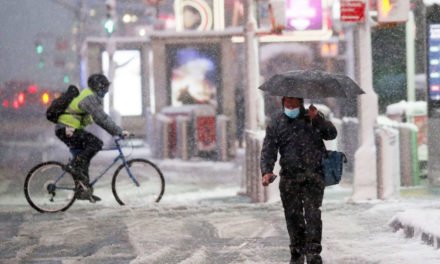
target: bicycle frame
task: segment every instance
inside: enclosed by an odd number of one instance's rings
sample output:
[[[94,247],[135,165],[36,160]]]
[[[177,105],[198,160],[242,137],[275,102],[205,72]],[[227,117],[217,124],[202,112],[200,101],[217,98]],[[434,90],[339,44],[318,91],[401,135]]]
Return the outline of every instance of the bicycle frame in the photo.
[[[95,186],[93,185],[101,178],[120,160],[122,160],[122,163],[127,171],[127,172],[129,176],[134,182],[139,187],[139,183],[132,174],[129,167],[126,159],[125,156],[122,151],[121,147],[119,143],[122,139],[121,137],[117,137],[114,141],[116,146],[112,148],[107,149],[103,149],[103,151],[119,150],[118,151],[118,156],[114,158],[113,162],[102,172],[101,171],[100,175],[95,178],[90,182],[91,186]]]
[[[121,147],[119,143],[123,139],[120,137],[118,137],[114,139],[115,145],[115,147],[101,150],[103,151],[107,151],[118,150],[118,156],[114,158],[113,162],[105,169],[95,178],[90,182],[91,187],[92,186],[98,181],[120,160],[122,160],[122,164],[123,164],[129,176],[134,182],[138,188],[140,186],[138,181],[136,179],[131,172],[127,161],[125,156],[122,151]],[[66,172],[64,172],[55,180],[55,184],[62,178],[63,178]],[[58,187],[56,188],[63,189],[71,189],[69,188]],[[76,150],[71,150],[72,154],[74,154]]]

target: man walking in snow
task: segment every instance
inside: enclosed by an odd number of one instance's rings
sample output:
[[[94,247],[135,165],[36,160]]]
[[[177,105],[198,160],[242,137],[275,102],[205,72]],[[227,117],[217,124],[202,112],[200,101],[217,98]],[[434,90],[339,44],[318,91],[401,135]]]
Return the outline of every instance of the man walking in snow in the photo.
[[[274,116],[266,128],[266,134],[263,145],[260,164],[262,175],[262,183],[265,187],[270,184],[274,177],[273,170],[279,151],[280,155],[280,182],[279,186],[281,199],[283,205],[287,227],[290,239],[291,263],[304,263],[305,256],[308,264],[321,264],[322,260],[320,255],[322,248],[321,244],[322,230],[321,213],[320,208],[322,204],[325,185],[323,179],[321,161],[326,152],[323,140],[331,140],[336,138],[337,132],[333,124],[325,119],[321,113],[311,104],[307,112],[304,107],[304,102],[302,98],[282,97],[283,113]]]

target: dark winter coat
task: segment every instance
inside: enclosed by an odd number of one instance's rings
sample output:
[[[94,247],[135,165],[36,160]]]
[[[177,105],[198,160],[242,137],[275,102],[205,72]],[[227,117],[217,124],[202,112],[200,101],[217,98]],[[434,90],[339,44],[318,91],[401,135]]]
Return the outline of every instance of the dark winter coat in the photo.
[[[266,129],[266,133],[261,154],[260,166],[262,175],[273,172],[274,165],[277,159],[278,151],[280,154],[280,162],[281,170],[280,175],[284,177],[297,177],[297,175],[312,172],[321,172],[321,160],[326,151],[323,140],[331,140],[337,137],[337,131],[333,124],[325,119],[322,114],[318,114],[311,122],[303,108],[301,113],[297,118],[293,119],[289,118],[283,113],[279,113],[272,118]]]

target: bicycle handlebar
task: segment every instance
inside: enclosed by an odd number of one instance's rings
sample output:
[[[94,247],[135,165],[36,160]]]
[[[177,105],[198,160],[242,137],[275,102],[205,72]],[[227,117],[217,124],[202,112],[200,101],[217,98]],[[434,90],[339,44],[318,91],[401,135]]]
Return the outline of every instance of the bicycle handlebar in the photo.
[[[129,134],[129,135],[125,137],[121,135],[116,136],[114,137],[115,141],[125,140],[126,139],[130,139],[135,137],[135,134]]]

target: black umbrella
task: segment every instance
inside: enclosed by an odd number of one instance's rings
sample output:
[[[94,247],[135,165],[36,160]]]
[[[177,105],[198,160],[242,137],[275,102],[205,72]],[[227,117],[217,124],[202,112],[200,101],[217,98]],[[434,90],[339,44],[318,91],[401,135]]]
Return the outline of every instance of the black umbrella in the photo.
[[[258,88],[275,96],[283,96],[313,99],[331,97],[340,97],[349,98],[365,93],[352,79],[345,75],[336,74],[313,70],[296,70],[278,74],[273,76]]]

